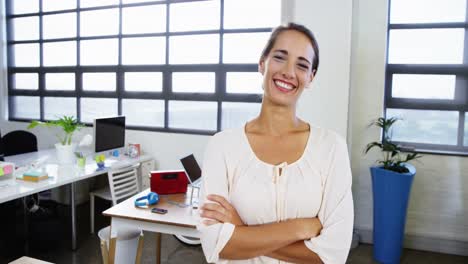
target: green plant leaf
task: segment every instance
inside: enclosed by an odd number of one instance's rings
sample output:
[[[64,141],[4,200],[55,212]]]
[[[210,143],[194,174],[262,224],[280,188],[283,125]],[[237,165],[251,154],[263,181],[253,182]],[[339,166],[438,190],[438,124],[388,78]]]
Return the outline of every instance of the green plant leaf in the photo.
[[[372,142],[366,145],[365,154],[369,153],[369,150],[375,147],[379,147],[381,149],[383,156],[383,160],[377,160],[377,163],[382,165],[386,169],[401,173],[410,171],[405,167],[405,163],[409,161],[417,159],[423,157],[417,153],[409,153],[403,158],[401,154],[402,150],[400,146],[392,142],[391,135],[391,131],[392,127],[400,118],[395,117],[387,118],[381,117],[371,122],[371,125],[379,127],[383,133],[383,139],[379,142]]]
[[[35,126],[57,127],[61,127],[65,135],[63,137],[57,135],[61,144],[63,145],[67,145],[71,144],[73,135],[74,132],[77,131],[83,127],[84,127],[84,125],[79,123],[75,117],[71,116],[63,116],[57,120],[45,122],[37,121],[33,121],[29,124],[28,128],[31,129],[37,127]]]
[[[372,142],[370,143],[366,146],[365,153],[368,153],[368,151],[371,151],[369,150],[375,147],[378,147],[382,149],[382,144],[378,142]]]

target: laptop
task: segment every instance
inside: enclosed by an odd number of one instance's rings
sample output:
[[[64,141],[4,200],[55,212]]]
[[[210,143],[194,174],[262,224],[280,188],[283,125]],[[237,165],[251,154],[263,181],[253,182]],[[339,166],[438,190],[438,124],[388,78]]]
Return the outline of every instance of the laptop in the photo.
[[[191,155],[185,157],[181,159],[180,160],[184,168],[189,181],[192,186],[195,187],[199,188],[201,183],[201,170],[193,154],[189,154]]]

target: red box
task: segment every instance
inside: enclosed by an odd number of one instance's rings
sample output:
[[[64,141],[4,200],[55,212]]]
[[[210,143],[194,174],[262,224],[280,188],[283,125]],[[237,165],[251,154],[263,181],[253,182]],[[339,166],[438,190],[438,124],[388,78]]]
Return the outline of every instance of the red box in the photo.
[[[160,194],[169,194],[182,193],[186,193],[188,184],[188,179],[186,174],[184,170],[174,170],[172,171],[151,171],[150,176],[150,187],[151,191]]]

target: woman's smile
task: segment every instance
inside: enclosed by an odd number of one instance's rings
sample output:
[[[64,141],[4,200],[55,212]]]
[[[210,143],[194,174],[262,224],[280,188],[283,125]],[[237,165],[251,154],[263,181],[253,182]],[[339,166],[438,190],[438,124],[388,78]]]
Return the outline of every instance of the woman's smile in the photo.
[[[273,81],[275,85],[276,88],[280,91],[284,93],[288,93],[294,90],[297,86],[289,82],[282,80],[278,79],[274,79]]]

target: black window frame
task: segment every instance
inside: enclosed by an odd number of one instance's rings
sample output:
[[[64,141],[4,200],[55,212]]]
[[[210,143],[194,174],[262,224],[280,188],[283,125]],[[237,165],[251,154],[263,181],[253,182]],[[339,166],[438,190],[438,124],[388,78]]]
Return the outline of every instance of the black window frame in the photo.
[[[44,97],[70,97],[76,99],[76,112],[78,120],[81,120],[81,111],[80,98],[116,98],[118,103],[118,114],[122,115],[122,99],[149,99],[164,100],[164,127],[134,126],[127,126],[128,129],[150,131],[206,135],[212,135],[222,129],[222,102],[261,103],[262,97],[257,94],[234,94],[226,92],[226,72],[258,72],[258,63],[233,64],[223,63],[223,35],[229,33],[270,33],[273,28],[224,29],[224,0],[218,0],[220,4],[220,29],[183,32],[169,32],[170,4],[188,2],[202,2],[208,0],[170,0],[123,4],[121,0],[119,4],[94,7],[80,8],[80,1],[77,0],[77,8],[57,11],[42,12],[42,0],[39,0],[39,12],[33,13],[12,15],[12,0],[6,0],[6,7],[8,80],[8,93],[9,121],[31,122],[30,118],[21,118],[12,116],[15,106],[12,97],[17,96],[34,96],[40,99],[40,120],[44,120]],[[219,34],[219,60],[217,64],[169,64],[169,37],[183,35],[202,35],[205,34]],[[174,100],[181,101],[208,101],[217,103],[217,110],[216,131],[208,130],[169,128],[169,102]],[[122,65],[122,39],[134,37],[157,37],[163,35],[166,39],[165,65]],[[151,5],[166,5],[166,31],[162,33],[122,34],[122,8],[129,7],[146,6]],[[80,28],[80,12],[106,9],[119,7],[119,33],[115,35],[84,37],[79,36]],[[80,40],[113,39],[118,38],[119,59],[117,65],[91,66],[80,66]],[[172,72],[213,72],[215,76],[215,92],[211,94],[205,93],[172,93]],[[59,14],[63,13],[76,13],[77,19],[76,27],[77,32],[76,37],[44,40],[42,29],[44,15]],[[77,66],[43,66],[43,43],[62,41],[76,41]],[[130,92],[124,90],[124,72],[151,72],[162,72],[163,77],[162,92]],[[83,91],[82,76],[86,72],[116,72],[116,91],[111,92],[91,91]],[[40,59],[39,67],[14,67],[13,62],[13,44],[39,43]],[[35,40],[17,41],[12,40],[13,28],[12,18],[39,16],[39,39]],[[45,89],[45,73],[62,73],[70,72],[75,74],[75,91],[53,91]],[[14,78],[14,73],[38,73],[39,84],[37,90],[29,90],[15,89]]]
[[[391,4],[392,0],[389,0],[388,5],[387,26],[387,38],[384,99],[384,116],[387,116],[387,109],[426,110],[458,111],[459,115],[457,134],[457,145],[429,144],[423,143],[394,141],[395,143],[400,144],[405,150],[431,154],[454,155],[461,156],[468,156],[468,146],[464,146],[464,133],[465,115],[468,111],[468,2],[467,0],[465,22],[418,23],[391,23]],[[396,29],[449,29],[452,28],[459,28],[465,30],[463,64],[389,64],[390,35],[390,31]],[[428,99],[396,98],[392,97],[392,74],[445,74],[456,75],[455,94],[453,100],[437,99]]]

